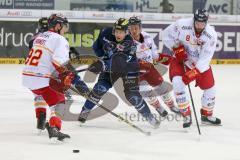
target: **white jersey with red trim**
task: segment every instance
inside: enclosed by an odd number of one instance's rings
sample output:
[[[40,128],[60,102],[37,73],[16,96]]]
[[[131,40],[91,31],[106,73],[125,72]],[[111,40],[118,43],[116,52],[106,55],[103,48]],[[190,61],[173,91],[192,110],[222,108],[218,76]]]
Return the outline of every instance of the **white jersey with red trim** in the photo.
[[[179,42],[183,44],[187,53],[187,57],[188,61],[186,63],[190,68],[195,67],[202,73],[203,72],[209,69],[211,60],[215,51],[216,47],[217,39],[217,34],[214,28],[208,24],[207,24],[205,28],[199,37],[196,36],[194,28],[194,23],[193,18],[189,18],[185,19],[181,19],[170,25],[163,31],[163,41],[166,46],[171,50],[175,44],[179,43]]]
[[[54,32],[48,31],[43,33],[42,33],[34,40],[32,49],[30,51],[23,70],[23,85],[28,88],[32,90],[42,88],[48,86],[51,75],[55,70],[55,69],[54,65],[59,66],[69,61],[69,44],[67,40],[62,36]]]
[[[137,45],[137,49],[136,54],[137,58],[148,62],[153,63],[153,59],[155,59],[159,57],[159,54],[157,52],[157,48],[152,37],[147,33],[143,31],[141,33],[141,37],[143,38],[143,42],[140,42],[135,40],[135,42]]]

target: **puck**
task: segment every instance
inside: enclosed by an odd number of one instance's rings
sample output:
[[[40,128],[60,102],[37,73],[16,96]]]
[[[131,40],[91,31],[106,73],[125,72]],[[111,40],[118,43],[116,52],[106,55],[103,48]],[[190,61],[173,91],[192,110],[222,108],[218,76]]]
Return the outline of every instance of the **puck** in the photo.
[[[73,150],[73,153],[79,153],[81,151],[77,150]]]

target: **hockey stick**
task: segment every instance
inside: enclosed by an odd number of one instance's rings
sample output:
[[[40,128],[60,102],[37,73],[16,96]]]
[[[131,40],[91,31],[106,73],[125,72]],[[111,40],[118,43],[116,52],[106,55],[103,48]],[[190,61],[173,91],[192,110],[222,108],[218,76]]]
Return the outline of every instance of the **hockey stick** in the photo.
[[[200,127],[198,121],[196,112],[194,103],[191,90],[190,85],[191,84],[188,84],[188,88],[191,100],[192,106],[194,113],[195,118],[198,130],[199,135],[201,135]],[[185,73],[186,71],[186,66],[183,61],[184,71]]]
[[[77,73],[90,70],[93,69],[98,69],[100,67],[104,68],[104,62],[101,60],[99,59],[97,60],[102,62],[102,66],[96,65],[98,66],[94,65],[92,67],[92,63],[89,67],[88,65],[88,68],[81,69],[77,70],[75,70],[75,73]],[[93,62],[93,64],[94,64],[94,63]],[[100,70],[101,70],[101,69],[100,68]]]
[[[133,128],[139,131],[147,136],[150,136],[151,134],[151,132],[144,131],[144,130],[133,124],[126,119],[125,119],[119,115],[113,112],[107,108],[100,104],[94,101],[89,98],[88,99],[88,95],[81,93],[76,89],[74,87],[70,87],[71,90],[80,95],[84,97],[88,100],[90,101],[96,105],[109,113],[120,120],[124,122]]]
[[[86,71],[90,68],[85,68],[83,69],[75,70],[76,73],[82,72],[85,71]]]

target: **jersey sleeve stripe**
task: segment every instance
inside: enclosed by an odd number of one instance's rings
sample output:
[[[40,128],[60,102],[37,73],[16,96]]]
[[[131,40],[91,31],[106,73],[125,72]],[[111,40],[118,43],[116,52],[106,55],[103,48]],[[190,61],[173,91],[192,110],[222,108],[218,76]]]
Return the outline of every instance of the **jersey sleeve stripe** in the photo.
[[[28,72],[24,71],[23,72],[22,74],[28,76],[42,77],[45,78],[50,78],[53,77],[49,74],[40,74],[32,72]]]
[[[44,46],[40,45],[34,45],[34,47],[36,47],[41,48],[46,50],[51,54],[55,53],[50,49]]]

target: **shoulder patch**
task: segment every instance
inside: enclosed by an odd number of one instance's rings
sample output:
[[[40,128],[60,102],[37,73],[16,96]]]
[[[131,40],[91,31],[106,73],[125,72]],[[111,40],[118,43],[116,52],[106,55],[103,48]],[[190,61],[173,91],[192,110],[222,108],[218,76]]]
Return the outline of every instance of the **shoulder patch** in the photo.
[[[209,33],[204,30],[202,34],[209,38],[210,40],[212,37]]]

